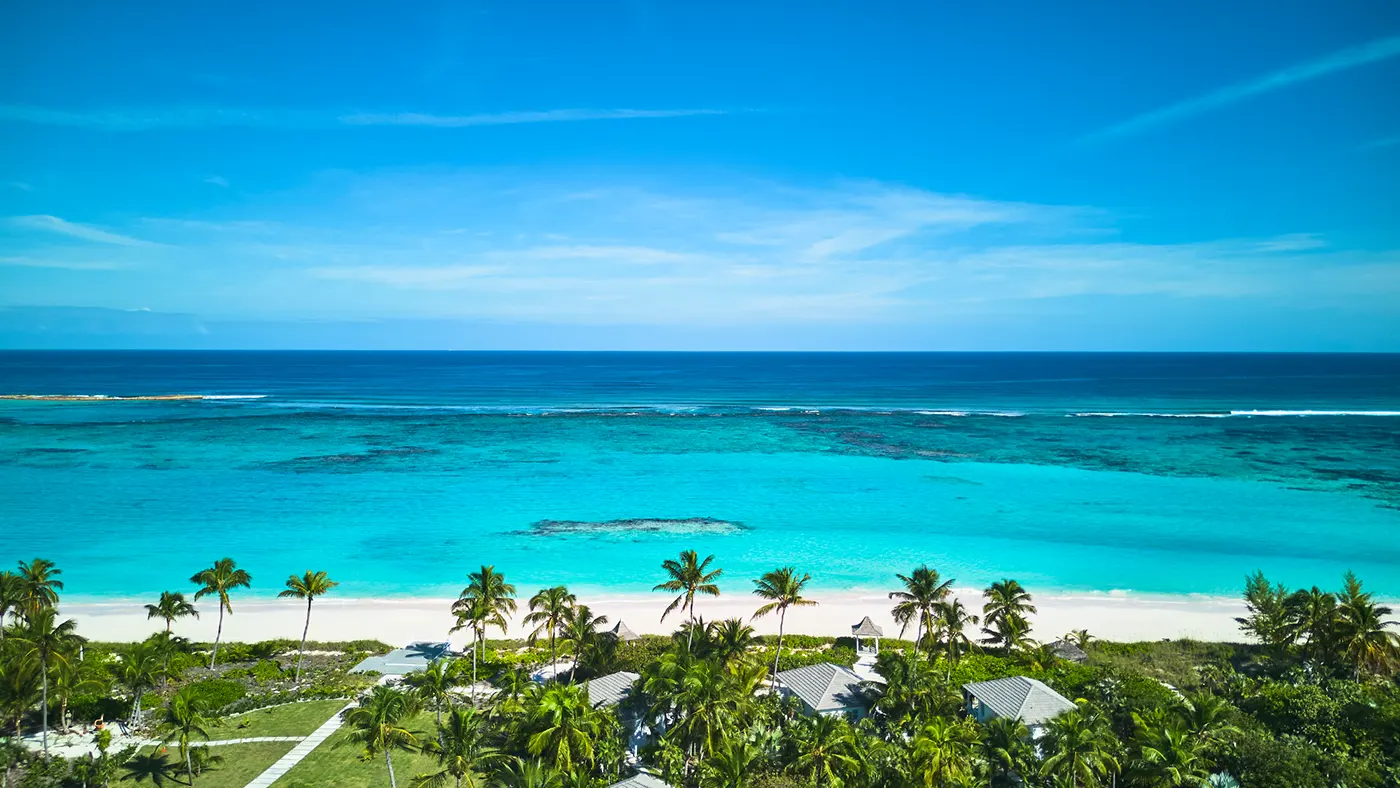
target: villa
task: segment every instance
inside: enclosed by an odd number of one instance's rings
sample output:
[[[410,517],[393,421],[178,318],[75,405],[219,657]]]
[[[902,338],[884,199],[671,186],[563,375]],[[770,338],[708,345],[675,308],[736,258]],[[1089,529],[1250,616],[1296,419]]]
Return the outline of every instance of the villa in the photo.
[[[658,778],[646,773],[640,773],[616,783],[611,784],[608,788],[670,788],[667,784]]]
[[[595,708],[605,708],[615,706],[624,700],[630,693],[632,688],[639,678],[639,674],[625,671],[621,671],[592,679],[586,682],[590,704]]]
[[[868,712],[870,706],[861,685],[867,680],[848,668],[830,663],[820,664],[779,672],[776,677],[777,692],[783,697],[794,697],[801,701],[809,714],[826,716],[845,716],[855,720],[862,719]]]
[[[1026,725],[1035,739],[1043,734],[1046,723],[1060,714],[1075,709],[1076,705],[1040,681],[1022,675],[982,682],[970,683],[962,687],[967,715],[982,724],[993,718],[1018,719]]]

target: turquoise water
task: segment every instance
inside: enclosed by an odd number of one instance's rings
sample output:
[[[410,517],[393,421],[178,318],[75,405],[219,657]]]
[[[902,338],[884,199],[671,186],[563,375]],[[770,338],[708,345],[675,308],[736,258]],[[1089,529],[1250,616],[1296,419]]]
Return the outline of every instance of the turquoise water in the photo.
[[[287,574],[309,568],[329,570],[347,596],[455,595],[470,568],[492,562],[525,588],[562,581],[586,593],[649,591],[661,560],[686,547],[716,554],[734,590],[776,564],[796,564],[822,589],[887,588],[894,573],[926,561],[969,586],[1010,575],[1034,589],[1236,594],[1246,573],[1259,568],[1285,583],[1334,585],[1348,567],[1384,595],[1400,592],[1400,357],[918,354],[440,354],[0,353],[0,392],[126,395],[194,393],[239,399],[0,403],[0,523],[9,560],[41,555],[60,562],[73,598],[132,597],[185,586],[191,573],[227,553],[254,574],[256,592],[272,595]]]

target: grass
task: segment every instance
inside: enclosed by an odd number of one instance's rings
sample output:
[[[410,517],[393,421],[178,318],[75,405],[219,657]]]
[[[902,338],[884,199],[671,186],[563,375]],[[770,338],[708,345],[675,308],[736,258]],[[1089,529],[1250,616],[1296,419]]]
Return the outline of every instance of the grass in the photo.
[[[364,749],[356,744],[345,743],[350,731],[343,728],[318,747],[274,784],[274,788],[380,788],[388,783],[387,769],[382,754],[369,761],[360,760]],[[420,754],[397,751],[392,754],[396,776],[400,785],[406,785],[415,774],[437,771],[436,760]],[[435,735],[434,716],[431,712],[424,712],[415,717],[405,726],[419,735],[420,739]]]
[[[194,783],[197,788],[241,788],[289,752],[296,744],[292,742],[267,742],[248,744],[215,746],[210,748],[211,752],[222,757],[224,761],[214,769],[197,776]],[[122,788],[151,785],[148,781],[137,782],[121,779],[112,782],[112,786]],[[173,745],[170,749],[171,761],[180,761]],[[184,784],[185,774],[181,771],[176,782],[166,784]]]
[[[210,740],[276,736],[308,736],[334,715],[347,704],[347,700],[317,700],[284,705],[224,718],[209,728]]]

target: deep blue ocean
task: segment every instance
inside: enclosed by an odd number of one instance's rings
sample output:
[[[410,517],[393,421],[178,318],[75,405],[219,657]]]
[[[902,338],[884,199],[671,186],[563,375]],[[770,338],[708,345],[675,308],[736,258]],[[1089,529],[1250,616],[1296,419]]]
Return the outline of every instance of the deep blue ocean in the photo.
[[[1400,355],[1052,354],[126,352],[0,352],[0,394],[203,395],[186,401],[0,402],[0,558],[11,562],[40,555],[60,562],[70,598],[133,597],[187,587],[190,574],[227,554],[254,574],[254,592],[271,596],[289,573],[323,568],[342,581],[344,596],[453,595],[474,567],[491,562],[524,588],[563,581],[583,592],[645,592],[658,581],[657,565],[684,547],[715,554],[735,591],[766,569],[793,563],[824,589],[887,589],[896,573],[927,562],[968,586],[1011,575],[1035,591],[1082,590],[1235,595],[1254,568],[1292,585],[1336,586],[1348,567],[1384,596],[1400,596]]]

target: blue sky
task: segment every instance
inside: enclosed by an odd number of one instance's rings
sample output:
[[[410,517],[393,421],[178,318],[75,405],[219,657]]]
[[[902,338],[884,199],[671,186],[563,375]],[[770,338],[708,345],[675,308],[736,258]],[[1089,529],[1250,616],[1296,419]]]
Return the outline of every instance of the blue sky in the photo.
[[[588,3],[10,3],[0,9],[0,346],[813,349],[1132,349],[1400,350],[1400,6],[1393,2],[957,3],[604,2]]]

